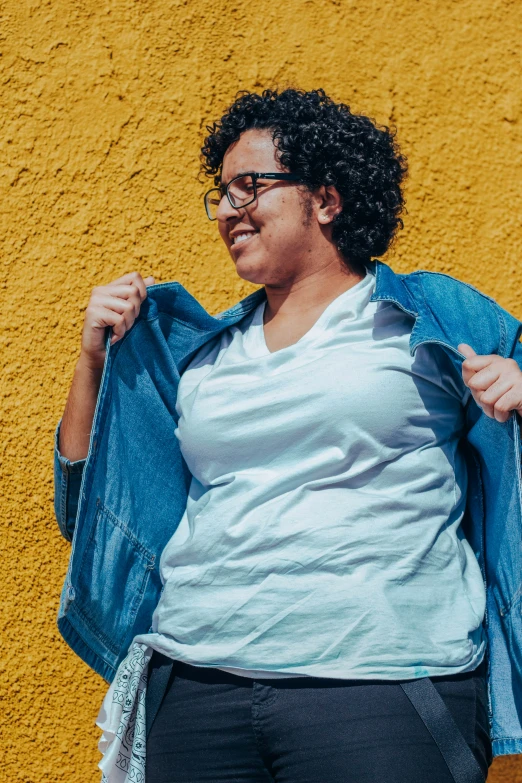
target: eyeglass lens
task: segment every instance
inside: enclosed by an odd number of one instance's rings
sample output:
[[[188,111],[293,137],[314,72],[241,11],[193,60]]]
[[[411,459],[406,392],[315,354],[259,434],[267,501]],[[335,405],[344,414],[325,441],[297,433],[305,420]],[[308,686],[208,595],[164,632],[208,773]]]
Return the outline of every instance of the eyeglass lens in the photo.
[[[255,197],[255,188],[252,176],[250,175],[244,175],[233,180],[229,183],[228,190],[229,197],[234,207],[239,207],[250,203]]]
[[[255,199],[255,185],[252,176],[247,174],[234,179],[229,184],[227,190],[229,199],[233,207],[240,207],[252,203]],[[216,188],[208,192],[205,199],[205,204],[209,218],[215,220],[217,217],[217,211],[224,194],[221,190]]]

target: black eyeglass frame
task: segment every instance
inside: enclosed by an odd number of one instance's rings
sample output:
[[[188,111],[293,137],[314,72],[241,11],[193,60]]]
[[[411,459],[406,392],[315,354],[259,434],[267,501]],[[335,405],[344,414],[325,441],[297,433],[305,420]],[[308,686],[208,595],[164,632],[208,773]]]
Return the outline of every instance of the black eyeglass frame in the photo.
[[[209,195],[215,192],[219,192],[221,200],[225,194],[231,206],[235,209],[240,209],[249,205],[257,200],[257,180],[261,179],[291,181],[299,181],[300,179],[297,175],[289,173],[277,172],[262,173],[260,172],[245,172],[230,180],[226,187],[215,187],[206,192],[204,196],[204,203],[207,216],[210,220],[216,220],[218,217],[212,217],[210,211],[208,203]],[[229,189],[234,182],[247,176],[252,177],[253,191],[253,196],[251,200],[238,206],[233,201]]]

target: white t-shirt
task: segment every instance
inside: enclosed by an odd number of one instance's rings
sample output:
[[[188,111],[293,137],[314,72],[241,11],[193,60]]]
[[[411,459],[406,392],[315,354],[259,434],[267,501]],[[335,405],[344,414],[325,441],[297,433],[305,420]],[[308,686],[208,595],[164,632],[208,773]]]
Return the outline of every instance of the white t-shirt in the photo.
[[[264,338],[263,305],[201,349],[182,376],[177,399],[179,418],[176,434],[192,477],[186,512],[163,553],[160,566],[164,588],[153,619],[153,632],[136,639],[175,659],[195,665],[217,667],[248,676],[313,676],[346,679],[400,679],[456,673],[476,668],[484,654],[485,591],[478,563],[460,528],[466,497],[466,468],[457,447],[463,424],[463,389],[452,374],[448,357],[438,346],[419,346],[413,358],[409,350],[412,319],[391,303],[370,302],[376,279],[370,275],[332,301],[309,331],[297,343],[270,354]]]

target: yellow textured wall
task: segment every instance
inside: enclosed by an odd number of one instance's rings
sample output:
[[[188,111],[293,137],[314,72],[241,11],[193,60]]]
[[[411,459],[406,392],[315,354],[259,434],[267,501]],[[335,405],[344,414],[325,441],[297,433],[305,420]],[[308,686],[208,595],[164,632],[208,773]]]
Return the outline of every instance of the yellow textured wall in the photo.
[[[198,151],[205,123],[218,115],[238,89],[280,86],[324,87],[331,95],[382,121],[395,123],[411,165],[406,226],[390,261],[401,271],[422,267],[445,271],[476,285],[522,317],[522,234],[521,53],[522,3],[515,0],[131,0],[4,0],[1,14],[0,207],[0,353],[2,418],[1,563],[2,626],[1,665],[2,781],[89,783],[98,781],[95,718],[106,687],[63,643],[54,629],[58,598],[70,547],[59,535],[52,513],[51,435],[63,407],[79,345],[83,311],[91,288],[134,268],[163,280],[179,279],[213,312],[223,308],[253,289],[238,279],[201,207],[202,184],[197,182]],[[495,761],[490,779],[495,783],[522,781],[522,758]]]

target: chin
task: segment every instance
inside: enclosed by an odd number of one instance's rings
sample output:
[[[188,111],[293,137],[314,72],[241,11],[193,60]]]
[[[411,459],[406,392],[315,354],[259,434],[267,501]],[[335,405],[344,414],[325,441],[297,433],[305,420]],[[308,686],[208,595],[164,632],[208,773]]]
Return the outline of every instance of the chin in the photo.
[[[266,265],[259,261],[243,259],[239,258],[235,263],[236,271],[239,277],[254,284],[262,285],[266,282],[270,275],[269,270]]]

